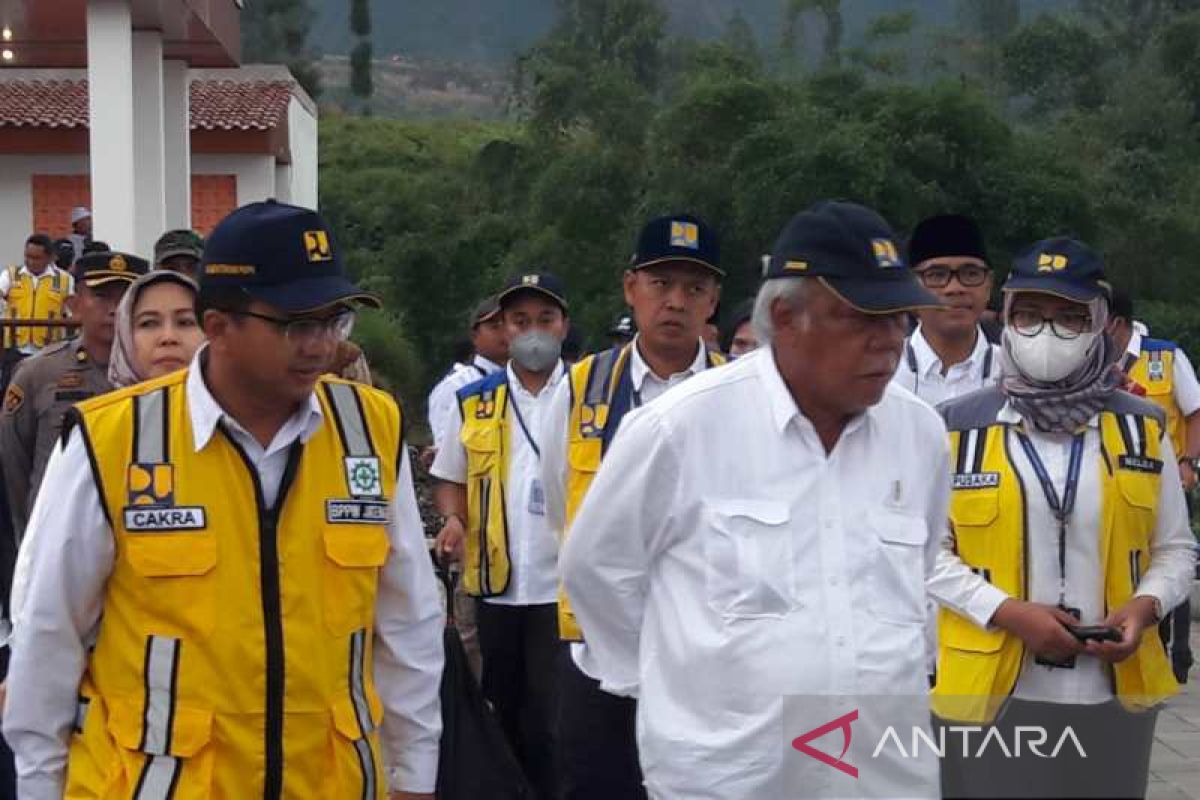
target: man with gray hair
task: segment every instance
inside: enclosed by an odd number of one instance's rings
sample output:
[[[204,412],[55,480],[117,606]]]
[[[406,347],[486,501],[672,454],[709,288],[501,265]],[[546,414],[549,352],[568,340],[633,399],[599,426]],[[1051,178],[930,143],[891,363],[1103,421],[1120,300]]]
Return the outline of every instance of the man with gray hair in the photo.
[[[638,753],[650,797],[728,800],[793,797],[938,796],[938,765],[927,748],[916,758],[896,758],[894,748],[872,757],[882,704],[857,699],[907,700],[913,710],[904,718],[927,733],[929,717],[924,662],[925,576],[932,571],[945,523],[950,485],[943,425],[934,411],[910,393],[888,385],[902,355],[908,310],[937,305],[899,256],[891,228],[878,214],[857,204],[825,202],[798,215],[785,227],[775,246],[752,316],[762,348],[719,370],[706,371],[626,417],[577,516],[560,561],[567,593],[582,625],[603,690],[638,698]],[[847,749],[835,760],[841,742],[807,743],[841,728]],[[869,736],[850,737],[852,724]]]

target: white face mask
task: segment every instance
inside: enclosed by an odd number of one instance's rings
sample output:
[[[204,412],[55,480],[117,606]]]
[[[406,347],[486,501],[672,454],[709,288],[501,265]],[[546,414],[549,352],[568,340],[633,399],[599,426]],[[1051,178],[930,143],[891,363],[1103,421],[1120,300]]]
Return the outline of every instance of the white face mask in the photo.
[[[1006,328],[1003,333],[1007,348],[1018,368],[1029,378],[1039,382],[1052,383],[1063,380],[1080,368],[1086,361],[1091,348],[1100,333],[1084,333],[1074,339],[1065,340],[1055,336],[1048,324],[1037,335],[1030,337],[1019,334],[1010,328]]]

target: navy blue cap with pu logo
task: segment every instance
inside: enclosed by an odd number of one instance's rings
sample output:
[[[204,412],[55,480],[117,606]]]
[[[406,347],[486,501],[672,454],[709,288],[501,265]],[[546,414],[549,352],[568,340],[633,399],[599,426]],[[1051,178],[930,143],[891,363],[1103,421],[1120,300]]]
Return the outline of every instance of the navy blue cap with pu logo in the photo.
[[[351,282],[346,275],[341,255],[328,225],[318,213],[312,210],[268,200],[243,206],[230,213],[215,228],[205,244],[201,264],[201,287],[230,286],[241,288],[254,298],[290,314],[306,313],[338,304],[360,303],[378,308],[380,301]]]
[[[1031,291],[1057,295],[1076,302],[1086,303],[1100,296],[1111,297],[1112,288],[1106,277],[1103,258],[1083,242],[1067,237],[1057,237],[1039,241],[1028,247],[1015,258],[1009,278],[1003,286],[1003,291]]]
[[[766,264],[764,280],[802,277],[816,277],[849,305],[866,313],[890,313],[942,305],[939,301],[920,284],[900,253],[895,235],[886,221],[873,210],[854,203],[827,201],[817,204],[792,218],[781,233]]]
[[[532,292],[546,296],[553,300],[563,309],[564,313],[568,310],[565,288],[561,280],[551,273],[542,271],[531,271],[511,276],[502,290],[497,297],[498,304],[502,310],[512,298],[519,293]]]
[[[691,214],[677,214],[652,220],[644,226],[638,238],[637,250],[631,259],[629,268],[635,271],[658,264],[673,262],[691,263],[706,268],[721,278],[726,274],[720,267],[720,244],[716,232],[701,219]]]

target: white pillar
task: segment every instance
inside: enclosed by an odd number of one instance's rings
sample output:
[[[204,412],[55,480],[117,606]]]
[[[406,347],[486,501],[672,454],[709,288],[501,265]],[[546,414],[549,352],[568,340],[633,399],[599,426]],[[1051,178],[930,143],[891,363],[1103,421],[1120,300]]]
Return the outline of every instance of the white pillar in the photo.
[[[135,194],[135,157],[133,72],[133,38],[130,0],[89,0],[87,18],[88,53],[90,168],[93,209],[94,236],[118,249],[136,250],[137,241],[133,198]]]
[[[165,170],[165,188],[166,198],[165,229],[192,228],[191,204],[190,99],[190,77],[186,61],[168,60],[164,62],[163,75]]]
[[[162,34],[157,31],[134,31],[132,40],[135,161],[135,192],[134,196],[136,245],[133,252],[148,258],[152,258],[154,241],[166,230],[165,208],[166,204],[165,169]]]

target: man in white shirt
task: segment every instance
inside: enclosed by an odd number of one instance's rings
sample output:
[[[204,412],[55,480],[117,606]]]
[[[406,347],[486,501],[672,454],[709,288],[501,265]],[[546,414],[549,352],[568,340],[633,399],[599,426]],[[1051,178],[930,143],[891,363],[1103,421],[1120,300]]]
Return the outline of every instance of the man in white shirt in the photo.
[[[493,296],[480,302],[473,310],[470,322],[470,338],[473,354],[469,362],[455,364],[449,373],[438,382],[430,393],[428,400],[428,419],[433,442],[433,453],[428,456],[430,463],[443,442],[447,426],[454,422],[458,409],[456,392],[469,384],[502,370],[508,359],[508,343],[497,299]]]
[[[1105,333],[1109,288],[1100,257],[1080,242],[1060,237],[1036,243],[1017,258],[1005,287],[1005,326],[1001,385],[942,405],[950,435],[954,477],[949,530],[929,591],[940,604],[938,682],[934,690],[934,710],[949,725],[983,725],[978,738],[996,735],[1011,745],[1022,728],[1042,728],[1055,743],[1070,729],[1077,742],[1052,759],[1004,757],[998,751],[949,749],[943,766],[946,796],[1065,797],[1141,797],[1145,792],[1157,705],[1179,690],[1154,625],[1189,590],[1194,566],[1193,543],[1162,410],[1121,390],[1112,366],[1119,354]]]
[[[417,512],[400,411],[388,394],[322,375],[337,342],[349,336],[356,303],[379,303],[348,281],[330,230],[314,211],[269,201],[239,208],[217,225],[206,247],[197,311],[209,340],[187,370],[78,405],[45,478],[56,490],[39,494],[21,550],[13,594],[14,635],[3,733],[16,754],[20,797],[29,800],[90,796],[359,797],[375,800],[432,800],[438,768],[443,615]]]
[[[707,349],[701,339],[702,329],[719,301],[721,278],[719,238],[707,224],[693,215],[679,214],[652,220],[640,232],[634,256],[623,275],[624,300],[633,310],[637,333],[633,342],[595,355],[574,366],[557,391],[541,437],[547,444],[542,464],[549,522],[560,538],[564,538],[608,446],[618,432],[624,416],[705,369],[724,363],[724,357]],[[616,797],[632,800],[646,796],[636,753],[635,701],[603,692],[587,653],[587,645],[564,596],[559,597],[559,635],[572,645],[561,661],[562,696],[558,732],[561,800],[605,800]]]
[[[512,357],[506,369],[458,390],[458,425],[450,425],[430,473],[440,481],[434,496],[445,521],[435,544],[440,555],[464,560],[461,583],[465,593],[481,599],[477,607],[477,625],[482,658],[482,691],[496,711],[515,754],[541,798],[554,798],[554,718],[557,707],[557,638],[558,539],[548,523],[540,463],[545,443],[538,440],[555,391],[565,373],[560,350],[568,329],[567,303],[561,282],[548,272],[513,276],[498,298]]]
[[[999,375],[998,350],[987,339],[980,324],[993,288],[993,273],[987,262],[983,237],[975,221],[963,215],[943,215],[925,219],[915,228],[909,243],[908,261],[925,287],[942,301],[943,306],[918,312],[920,323],[905,345],[904,357],[894,378],[896,383],[913,392],[932,406],[967,393],[995,384]]]
[[[52,241],[44,234],[35,234],[26,241],[23,263],[19,267],[11,266],[0,272],[0,309],[8,319],[61,319],[69,316],[68,298],[75,293],[73,275],[54,264],[55,253]],[[15,348],[23,357],[39,353],[47,344],[65,339],[65,329],[34,326],[26,327],[17,326],[4,328],[4,348]]]
[[[821,203],[791,220],[775,245],[754,314],[762,348],[728,366],[703,372],[626,418],[573,524],[562,555],[563,579],[604,691],[638,698],[638,748],[647,789],[655,800],[753,800],[805,796],[937,796],[937,765],[927,752],[910,760],[886,754],[860,765],[859,779],[811,756],[792,740],[806,729],[792,729],[786,709],[813,698],[833,706],[853,695],[908,696],[928,727],[923,633],[926,613],[923,577],[933,568],[949,490],[943,428],[932,408],[888,384],[902,353],[907,311],[938,302],[919,285],[899,255],[891,229],[875,212],[851,203]]]

